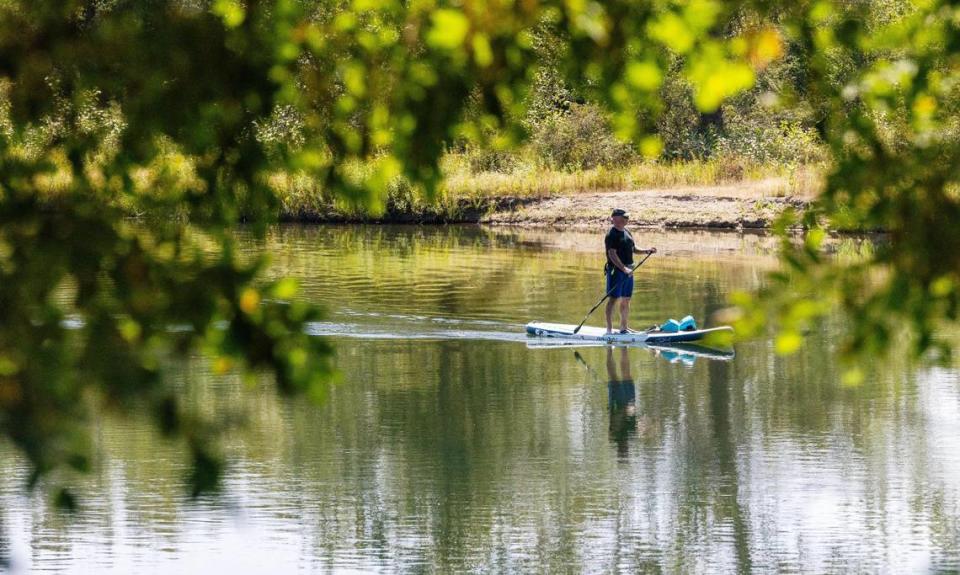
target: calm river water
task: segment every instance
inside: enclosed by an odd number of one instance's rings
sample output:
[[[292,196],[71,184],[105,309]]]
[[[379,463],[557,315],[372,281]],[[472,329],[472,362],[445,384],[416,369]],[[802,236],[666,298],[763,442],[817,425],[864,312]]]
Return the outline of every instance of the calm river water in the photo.
[[[300,278],[303,297],[327,307],[327,320],[310,328],[335,344],[339,379],[324,404],[278,397],[267,384],[253,387],[237,378],[215,376],[199,357],[172,373],[196,408],[211,415],[238,414],[247,422],[223,437],[229,464],[223,495],[193,502],[184,496],[185,453],[181,445],[160,438],[146,417],[100,416],[94,438],[105,456],[93,474],[78,480],[84,509],[73,517],[52,512],[42,494],[24,491],[28,470],[9,446],[0,445],[0,571],[84,573],[491,572],[756,573],[937,572],[960,568],[960,380],[957,369],[913,368],[895,360],[859,387],[843,387],[835,350],[844,320],[832,316],[811,332],[801,353],[779,358],[768,339],[737,345],[734,358],[715,359],[636,348],[537,348],[529,346],[521,326],[532,319],[576,323],[602,293],[601,233],[498,231],[467,227],[288,227],[276,228],[265,241],[246,241],[248,252],[272,254],[272,274]],[[733,234],[637,232],[638,243],[661,248],[638,274],[631,322],[638,327],[691,313],[701,322],[735,290],[757,288],[776,261],[768,238]]]

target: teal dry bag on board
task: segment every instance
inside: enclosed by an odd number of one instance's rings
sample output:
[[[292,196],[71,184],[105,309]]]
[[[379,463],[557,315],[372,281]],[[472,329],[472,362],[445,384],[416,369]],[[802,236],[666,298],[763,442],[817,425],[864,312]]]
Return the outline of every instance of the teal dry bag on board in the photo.
[[[695,321],[692,316],[688,315],[678,322],[677,320],[673,319],[668,320],[660,326],[660,331],[664,332],[673,333],[684,331],[693,331],[697,329]]]

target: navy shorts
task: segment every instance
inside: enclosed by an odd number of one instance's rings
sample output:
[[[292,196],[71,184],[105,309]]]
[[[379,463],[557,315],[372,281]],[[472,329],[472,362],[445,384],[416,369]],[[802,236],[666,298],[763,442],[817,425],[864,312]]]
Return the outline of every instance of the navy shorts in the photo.
[[[610,293],[609,297],[613,298],[632,297],[634,283],[634,279],[632,275],[628,275],[616,268],[612,273],[606,273],[606,289]],[[614,291],[610,292],[611,288]]]

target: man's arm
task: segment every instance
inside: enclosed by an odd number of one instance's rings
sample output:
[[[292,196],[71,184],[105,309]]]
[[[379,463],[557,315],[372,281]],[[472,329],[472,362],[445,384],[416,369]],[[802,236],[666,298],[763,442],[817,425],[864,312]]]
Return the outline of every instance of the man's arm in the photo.
[[[634,253],[649,254],[657,253],[655,252],[657,251],[655,247],[653,247],[646,249],[641,249],[634,246]]]
[[[624,272],[629,274],[631,270],[626,266],[622,262],[616,252],[616,249],[611,248],[607,250],[608,257],[609,257],[615,268],[619,269]]]

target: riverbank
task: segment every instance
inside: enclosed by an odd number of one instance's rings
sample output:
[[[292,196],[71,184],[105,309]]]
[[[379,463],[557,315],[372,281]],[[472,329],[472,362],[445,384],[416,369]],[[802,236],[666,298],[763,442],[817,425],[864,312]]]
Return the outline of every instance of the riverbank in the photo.
[[[612,210],[618,207],[630,212],[633,225],[664,228],[763,229],[770,227],[776,218],[788,207],[803,210],[809,203],[809,199],[780,195],[782,188],[780,182],[773,180],[722,186],[703,186],[582,194],[551,197],[509,209],[493,211],[480,219],[480,223],[496,225],[528,225],[588,228],[606,225]]]
[[[812,186],[800,188],[789,178],[773,177],[759,180],[711,185],[684,185],[623,190],[546,193],[525,196],[492,194],[440,199],[435,202],[419,202],[407,197],[389,197],[381,214],[371,215],[361,210],[351,210],[329,205],[314,207],[287,203],[281,215],[281,221],[325,223],[367,222],[374,223],[474,223],[505,226],[592,228],[606,225],[612,208],[619,207],[630,211],[634,225],[664,228],[765,229],[787,208],[804,210],[813,199]]]

